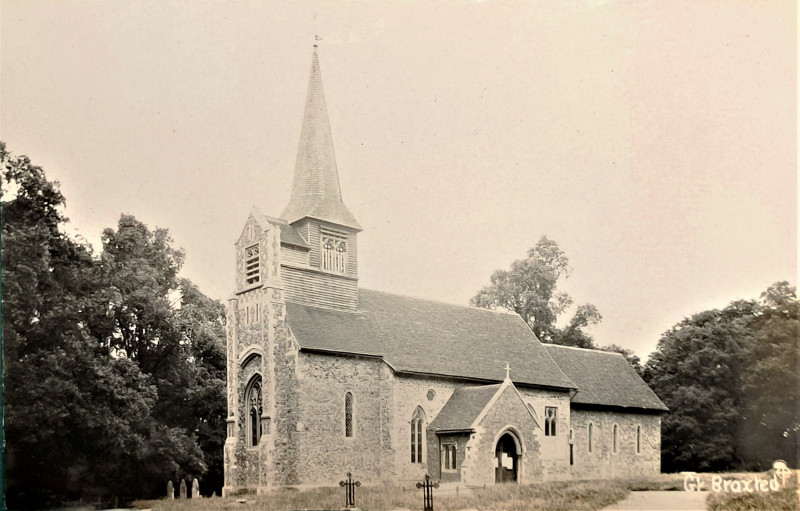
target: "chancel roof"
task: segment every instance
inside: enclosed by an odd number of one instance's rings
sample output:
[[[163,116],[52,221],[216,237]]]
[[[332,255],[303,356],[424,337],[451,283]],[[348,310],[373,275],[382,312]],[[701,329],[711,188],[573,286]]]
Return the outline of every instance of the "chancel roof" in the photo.
[[[621,354],[597,350],[585,349],[546,344],[546,348],[556,362],[569,378],[577,384],[578,391],[571,401],[573,405],[592,405],[659,410],[664,412],[668,409],[625,359]]]
[[[574,390],[577,386],[565,375],[530,329],[518,315],[400,296],[381,292],[358,289],[358,311],[351,312],[287,303],[287,322],[301,348],[353,354],[381,356],[395,371],[499,382],[504,380],[506,363],[511,364],[511,375],[514,383]]]
[[[340,186],[328,113],[323,89],[318,55],[315,48],[313,55],[311,71],[296,163],[291,198],[281,217],[292,223],[305,217],[309,217],[360,230],[361,226],[342,201]]]

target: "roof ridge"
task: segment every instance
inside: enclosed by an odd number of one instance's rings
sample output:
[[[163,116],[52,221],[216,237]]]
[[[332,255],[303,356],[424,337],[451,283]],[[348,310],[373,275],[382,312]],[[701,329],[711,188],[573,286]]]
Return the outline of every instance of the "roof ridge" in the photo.
[[[467,305],[457,304],[440,300],[394,293],[378,290],[359,287],[359,291],[364,291],[392,296],[411,300],[415,300],[464,309],[480,311],[507,316],[520,316],[514,312],[484,308]]]
[[[601,353],[606,354],[613,355],[617,355],[624,358],[622,354],[617,352],[607,351],[600,348],[585,348],[577,347],[573,346],[561,345],[551,343],[541,342],[546,348],[553,347],[584,351],[589,352]]]

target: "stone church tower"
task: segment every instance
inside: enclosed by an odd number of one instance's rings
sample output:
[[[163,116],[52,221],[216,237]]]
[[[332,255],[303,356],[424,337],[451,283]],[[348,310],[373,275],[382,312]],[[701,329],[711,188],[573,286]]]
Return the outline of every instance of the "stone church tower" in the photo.
[[[225,492],[229,493],[233,488],[256,487],[260,492],[272,486],[298,483],[294,468],[292,434],[301,426],[295,416],[297,347],[286,325],[286,301],[329,309],[354,311],[357,307],[357,234],[362,228],[342,200],[329,120],[322,84],[319,62],[315,45],[290,201],[280,218],[270,218],[253,208],[235,245],[236,290],[227,307],[227,437],[224,449]]]

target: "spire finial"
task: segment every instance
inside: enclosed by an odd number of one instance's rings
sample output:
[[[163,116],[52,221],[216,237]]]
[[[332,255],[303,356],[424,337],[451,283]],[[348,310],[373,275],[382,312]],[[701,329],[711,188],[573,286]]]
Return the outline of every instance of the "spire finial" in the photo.
[[[511,369],[509,364],[507,363],[505,368],[506,372],[506,377],[505,377],[507,380],[510,379],[510,371]]]

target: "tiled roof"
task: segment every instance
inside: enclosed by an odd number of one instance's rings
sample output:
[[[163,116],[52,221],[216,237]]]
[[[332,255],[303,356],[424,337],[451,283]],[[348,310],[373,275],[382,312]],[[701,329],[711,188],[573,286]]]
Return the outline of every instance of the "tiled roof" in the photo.
[[[456,430],[464,430],[469,429],[503,384],[495,384],[462,388],[456,390],[436,417],[429,425],[427,429]]]
[[[310,217],[361,230],[361,226],[342,201],[340,186],[329,119],[322,84],[320,68],[317,53],[315,49],[312,60],[312,65],[295,169],[293,185],[290,201],[281,216],[291,223],[306,217]]]
[[[667,408],[624,358],[621,354],[596,350],[576,348],[547,344],[546,349],[561,368],[578,387],[578,391],[571,401],[574,404],[582,404],[660,410],[666,411]]]
[[[279,224],[280,230],[280,242],[300,247],[308,248],[309,246],[296,229],[296,228],[288,224],[286,220],[268,217],[261,212],[259,208],[254,206],[251,211],[251,215],[265,228],[268,228],[269,224]]]
[[[576,388],[575,384],[564,374],[519,315],[500,313],[483,309],[454,305],[360,289],[358,293],[358,310],[354,312],[325,309],[287,302],[287,322],[301,348],[381,356],[397,371],[422,373],[498,382],[505,378],[505,364],[511,364],[511,377],[515,383],[560,388]]]

